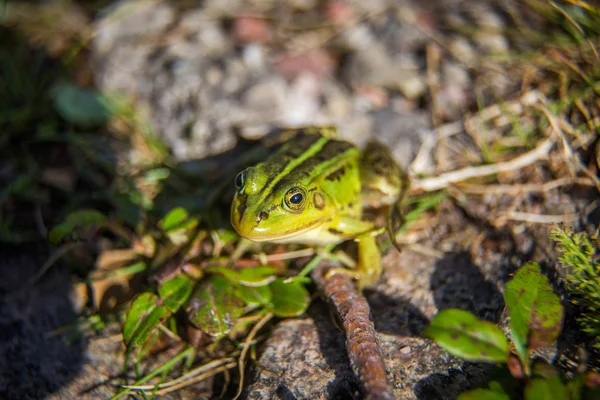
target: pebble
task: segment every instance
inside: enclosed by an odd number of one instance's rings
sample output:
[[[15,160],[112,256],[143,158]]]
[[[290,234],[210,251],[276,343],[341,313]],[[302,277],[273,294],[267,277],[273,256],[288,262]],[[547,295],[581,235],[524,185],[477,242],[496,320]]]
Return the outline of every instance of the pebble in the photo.
[[[489,54],[496,55],[503,54],[509,51],[509,43],[506,37],[499,33],[490,33],[482,32],[475,36],[475,42],[480,48],[484,52]]]
[[[279,114],[282,108],[282,104],[285,100],[286,92],[286,84],[282,77],[275,76],[267,77],[250,87],[243,96],[243,101],[246,107],[250,108],[253,112],[262,113],[267,112],[271,114],[275,113]]]
[[[242,58],[247,68],[252,71],[257,72],[264,71],[267,67],[267,62],[265,54],[265,49],[259,44],[252,43],[244,46],[242,50]]]

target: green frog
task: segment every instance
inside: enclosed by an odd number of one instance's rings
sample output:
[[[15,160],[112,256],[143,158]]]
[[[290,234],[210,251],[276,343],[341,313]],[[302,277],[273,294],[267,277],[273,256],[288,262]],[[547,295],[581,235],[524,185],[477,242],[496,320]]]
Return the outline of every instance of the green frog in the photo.
[[[408,187],[408,179],[387,148],[379,142],[371,141],[363,151],[349,142],[337,139],[338,135],[336,127],[309,127],[296,130],[291,138],[264,161],[239,173],[235,179],[235,194],[231,209],[231,223],[240,236],[255,242],[294,243],[319,246],[338,243],[352,239],[358,242],[357,266],[353,269],[337,268],[330,273],[346,273],[355,278],[360,289],[376,283],[381,273],[381,254],[375,236],[380,231],[374,222],[364,218],[364,209],[396,210]]]

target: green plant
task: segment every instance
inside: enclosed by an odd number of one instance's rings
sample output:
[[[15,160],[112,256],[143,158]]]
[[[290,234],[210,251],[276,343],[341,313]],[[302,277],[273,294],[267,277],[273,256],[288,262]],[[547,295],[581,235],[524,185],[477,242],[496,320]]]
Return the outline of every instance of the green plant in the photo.
[[[434,339],[439,345],[452,354],[470,361],[501,363],[505,366],[498,369],[486,388],[475,389],[460,395],[459,400],[476,399],[498,400],[519,399],[596,399],[600,394],[600,387],[594,385],[594,379],[598,377],[592,371],[585,375],[576,375],[568,380],[552,365],[532,360],[532,352],[541,347],[554,344],[562,328],[563,310],[559,297],[554,293],[546,277],[541,274],[539,264],[530,262],[519,269],[512,280],[508,282],[504,296],[508,311],[511,342],[510,344],[501,329],[491,322],[480,320],[467,311],[455,309],[442,310],[433,318],[429,327],[424,331],[424,335]]]
[[[112,242],[113,249],[105,249],[100,256],[99,269],[92,272],[84,281],[93,287],[99,281],[128,282],[136,276],[144,278],[144,287],[114,301],[108,312],[121,315],[123,322],[123,338],[126,348],[125,369],[129,368],[131,359],[136,365],[135,371],[140,371],[147,355],[162,345],[184,345],[182,352],[158,368],[143,376],[139,372],[133,385],[125,385],[115,398],[134,390],[158,394],[165,393],[196,381],[198,376],[205,377],[239,366],[241,374],[248,349],[256,342],[257,331],[273,317],[291,317],[303,314],[310,303],[310,296],[305,286],[311,279],[299,276],[283,276],[286,269],[281,262],[263,263],[257,260],[243,260],[231,259],[238,237],[231,231],[212,228],[199,217],[190,214],[184,208],[175,207],[158,220],[153,220],[152,212],[146,211],[147,223],[132,228],[123,222],[92,209],[78,210],[67,215],[63,222],[50,230],[49,239],[56,244],[64,243],[63,248],[78,242],[73,239],[89,238],[91,234]],[[183,368],[176,383],[164,382],[168,373],[179,367]],[[151,385],[143,384],[158,376],[159,380]],[[202,364],[191,369],[196,358]]]
[[[571,302],[581,309],[581,313],[577,319],[582,329],[590,337],[592,347],[600,353],[600,263],[598,249],[600,242],[597,236],[591,237],[583,233],[575,233],[566,228],[555,227],[551,233],[551,237],[556,243],[557,249],[560,254],[559,261],[565,270],[564,277],[566,288],[571,296]]]

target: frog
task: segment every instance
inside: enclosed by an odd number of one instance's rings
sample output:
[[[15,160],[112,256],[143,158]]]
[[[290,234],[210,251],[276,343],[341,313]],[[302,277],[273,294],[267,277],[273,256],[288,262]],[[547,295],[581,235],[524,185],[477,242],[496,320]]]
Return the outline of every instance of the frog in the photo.
[[[347,141],[342,140],[335,126],[297,128],[286,142],[263,161],[240,172],[235,178],[235,192],[231,207],[230,219],[233,227],[240,236],[253,242],[292,243],[313,246],[334,245],[351,239],[357,242],[357,256],[356,265],[352,270],[343,267],[331,269],[329,275],[342,273],[352,276],[360,290],[377,283],[382,273],[380,250],[377,243],[377,236],[381,231],[374,221],[365,217],[365,210],[381,210],[388,213],[390,222],[408,188],[408,178],[387,147],[378,141],[371,139],[363,149]]]

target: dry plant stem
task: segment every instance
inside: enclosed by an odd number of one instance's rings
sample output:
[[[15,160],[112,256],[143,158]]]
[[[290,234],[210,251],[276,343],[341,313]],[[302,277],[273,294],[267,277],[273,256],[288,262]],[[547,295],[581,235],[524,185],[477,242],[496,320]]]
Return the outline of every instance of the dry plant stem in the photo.
[[[273,313],[267,313],[259,320],[249,333],[244,343],[240,356],[238,360],[238,365],[240,377],[240,381],[236,395],[234,396],[234,400],[238,399],[241,394],[243,390],[244,378],[245,365],[246,357],[248,351],[253,343],[254,339],[262,327],[273,317]]]
[[[237,361],[234,358],[230,357],[211,361],[208,363],[195,368],[176,379],[156,385],[124,385],[123,388],[134,390],[151,391],[157,389],[161,390],[176,386],[179,388],[185,386],[179,386],[182,384],[189,385],[198,381],[195,378],[202,375],[204,380],[206,374],[215,375],[212,372],[224,367],[228,368],[232,368],[238,365]]]
[[[333,305],[337,314],[340,318],[346,335],[346,346],[351,366],[361,382],[364,392],[364,398],[370,400],[383,400],[394,399],[392,388],[387,379],[385,366],[381,350],[378,343],[373,323],[370,318],[370,308],[365,298],[358,293],[350,277],[344,274],[337,274],[324,278],[327,267],[322,263],[312,272],[312,278],[329,303]]]
[[[547,224],[551,224],[573,222],[579,220],[582,216],[577,213],[571,213],[560,215],[553,215],[530,213],[526,212],[512,211],[504,213],[504,217],[509,220],[526,222],[533,223]]]
[[[462,185],[457,187],[462,193],[486,195],[517,194],[521,193],[546,192],[563,186],[576,185],[595,187],[594,183],[592,180],[584,178],[567,178],[561,178],[541,184],[500,184],[478,185]]]
[[[474,167],[469,167],[441,174],[440,176],[418,180],[413,180],[412,190],[416,190],[433,191],[442,189],[447,187],[454,183],[477,177],[485,176],[519,169],[532,164],[541,159],[547,157],[554,143],[551,139],[546,139],[534,149],[511,160],[490,165],[485,165]]]
[[[577,171],[581,171],[594,181],[598,190],[600,191],[600,180],[595,174],[588,170],[581,160],[579,155],[575,154],[568,142],[563,131],[560,126],[560,121],[564,121],[564,120],[553,115],[545,105],[537,107],[537,108],[544,113],[548,121],[554,132],[558,135],[562,142],[566,159],[570,168],[575,169],[572,174],[575,175]]]

